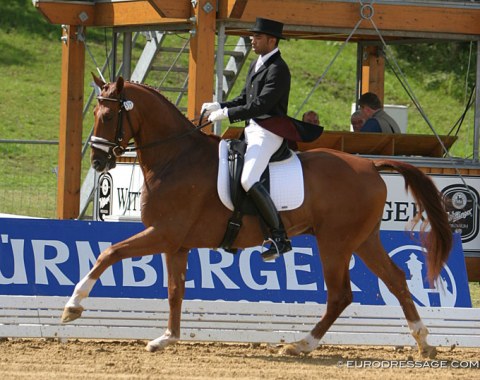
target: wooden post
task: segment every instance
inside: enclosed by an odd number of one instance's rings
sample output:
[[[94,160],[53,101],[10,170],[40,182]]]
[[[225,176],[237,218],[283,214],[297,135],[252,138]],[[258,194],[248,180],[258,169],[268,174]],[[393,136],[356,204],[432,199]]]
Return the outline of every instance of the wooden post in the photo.
[[[381,50],[381,47],[375,46],[365,46],[363,50],[362,63],[361,93],[362,94],[366,92],[372,92],[377,95],[383,104],[384,98],[384,81],[385,59]]]
[[[84,32],[83,27],[75,26],[66,26],[63,30],[61,94],[60,105],[60,118],[57,197],[57,218],[62,219],[70,219],[77,218],[79,214],[81,169],[82,130],[84,94],[84,80],[85,50],[84,43],[78,39],[78,33]]]
[[[213,98],[214,84],[214,68],[216,20],[216,14],[217,0],[198,0],[196,7],[194,9],[194,14],[196,21],[194,25],[195,31],[190,41],[189,70],[188,97],[188,108],[187,112],[189,120],[200,116],[201,107],[204,102],[211,102]],[[207,132],[212,132],[211,126],[209,130],[203,129]]]

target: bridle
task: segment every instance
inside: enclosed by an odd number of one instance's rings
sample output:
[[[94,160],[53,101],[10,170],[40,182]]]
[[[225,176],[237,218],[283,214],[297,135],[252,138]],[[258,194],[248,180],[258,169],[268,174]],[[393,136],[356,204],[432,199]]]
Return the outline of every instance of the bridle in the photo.
[[[131,142],[126,148],[121,145],[124,136],[123,119],[123,113],[125,110],[127,122],[132,136],[135,136],[129,114],[129,111],[134,108],[134,104],[132,101],[121,98],[114,98],[102,96],[97,96],[97,100],[101,101],[118,102],[120,106],[118,113],[118,117],[117,126],[115,134],[115,142],[112,142],[106,139],[92,135],[90,138],[89,143],[91,147],[99,149],[107,153],[108,159],[112,159],[113,156],[118,157],[122,155],[126,152],[131,152],[152,147],[183,137],[200,130],[211,123],[209,120],[201,124],[205,111],[203,111],[198,119],[198,125],[194,128],[186,132],[176,135],[168,137],[164,139],[148,143],[141,146],[134,146]]]
[[[133,130],[128,112],[134,107],[133,102],[126,100],[122,98],[113,98],[101,96],[97,96],[97,100],[101,101],[100,100],[120,103],[120,107],[118,113],[118,117],[117,126],[115,134],[115,141],[113,142],[107,140],[103,138],[91,135],[89,142],[91,147],[99,149],[107,153],[109,160],[113,155],[116,157],[123,155],[128,148],[124,148],[121,144],[123,140],[124,135],[123,120],[123,111],[126,111],[127,119],[130,130],[133,137]]]

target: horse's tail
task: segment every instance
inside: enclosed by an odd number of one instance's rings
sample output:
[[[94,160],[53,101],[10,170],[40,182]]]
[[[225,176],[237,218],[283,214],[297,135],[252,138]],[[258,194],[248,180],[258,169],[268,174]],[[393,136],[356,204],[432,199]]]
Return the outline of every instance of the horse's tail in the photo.
[[[421,219],[422,221],[420,228],[422,245],[427,249],[427,277],[431,284],[439,275],[442,268],[449,255],[452,245],[453,237],[447,214],[445,210],[443,200],[441,195],[430,178],[415,166],[405,163],[392,160],[374,160],[374,164],[377,170],[390,169],[398,172],[404,177],[406,191],[410,189],[415,199],[418,209],[418,213],[412,221],[412,230]],[[422,215],[424,211],[427,216],[427,220],[422,220]],[[424,230],[430,225],[430,230],[428,233]]]

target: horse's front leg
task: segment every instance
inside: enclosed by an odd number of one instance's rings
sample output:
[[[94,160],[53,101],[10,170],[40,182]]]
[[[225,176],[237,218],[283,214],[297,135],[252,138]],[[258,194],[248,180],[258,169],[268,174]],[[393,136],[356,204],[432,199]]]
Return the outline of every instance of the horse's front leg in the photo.
[[[168,276],[168,298],[170,311],[167,329],[163,335],[149,342],[146,347],[146,350],[153,352],[160,350],[169,345],[176,343],[180,338],[181,308],[185,290],[185,279],[188,254],[188,250],[182,250],[171,254],[165,254]]]
[[[163,251],[166,248],[161,246],[161,236],[155,227],[150,227],[145,230],[123,241],[113,245],[102,252],[91,270],[75,287],[73,294],[67,302],[61,319],[62,323],[70,322],[80,317],[84,309],[80,304],[83,299],[87,298],[94,285],[103,272],[109,267],[115,263],[125,258],[143,256]]]

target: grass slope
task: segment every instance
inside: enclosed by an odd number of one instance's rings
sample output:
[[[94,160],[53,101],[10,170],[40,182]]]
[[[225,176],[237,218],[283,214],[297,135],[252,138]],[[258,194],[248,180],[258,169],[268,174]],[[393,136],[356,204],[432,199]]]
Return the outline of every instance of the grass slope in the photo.
[[[2,6],[0,17],[0,48],[2,58],[0,64],[3,81],[3,89],[0,93],[0,124],[1,138],[56,139],[58,135],[61,69],[61,26],[50,25],[32,5],[30,0],[16,0]],[[474,83],[475,60],[469,60],[470,43],[440,43],[420,44],[405,46],[395,46],[388,49],[387,54],[391,61],[396,61],[436,131],[440,134],[447,134],[464,111],[466,99]],[[348,130],[351,105],[355,98],[356,44],[349,44],[337,58],[307,104],[300,110],[300,106],[317,81],[324,73],[341,46],[341,42],[290,40],[281,42],[280,48],[292,71],[292,86],[290,108],[290,115],[300,114],[309,109],[319,111],[321,123],[329,130]],[[385,75],[385,103],[409,106],[409,119],[408,132],[413,133],[432,133],[392,71],[387,68]],[[455,156],[466,157],[472,153],[473,111],[469,111],[452,152]],[[111,30],[91,29],[87,31],[88,46],[100,66],[105,60],[105,32],[109,41]],[[87,51],[85,83],[86,94],[89,95],[91,78],[89,73],[96,69]],[[145,36],[140,36],[134,53],[137,57],[145,41]],[[242,73],[232,95],[238,94],[246,74]],[[148,78],[149,84],[158,85],[154,79]],[[86,123],[85,130],[89,130],[92,124]],[[172,42],[178,46],[184,42],[178,41]]]

